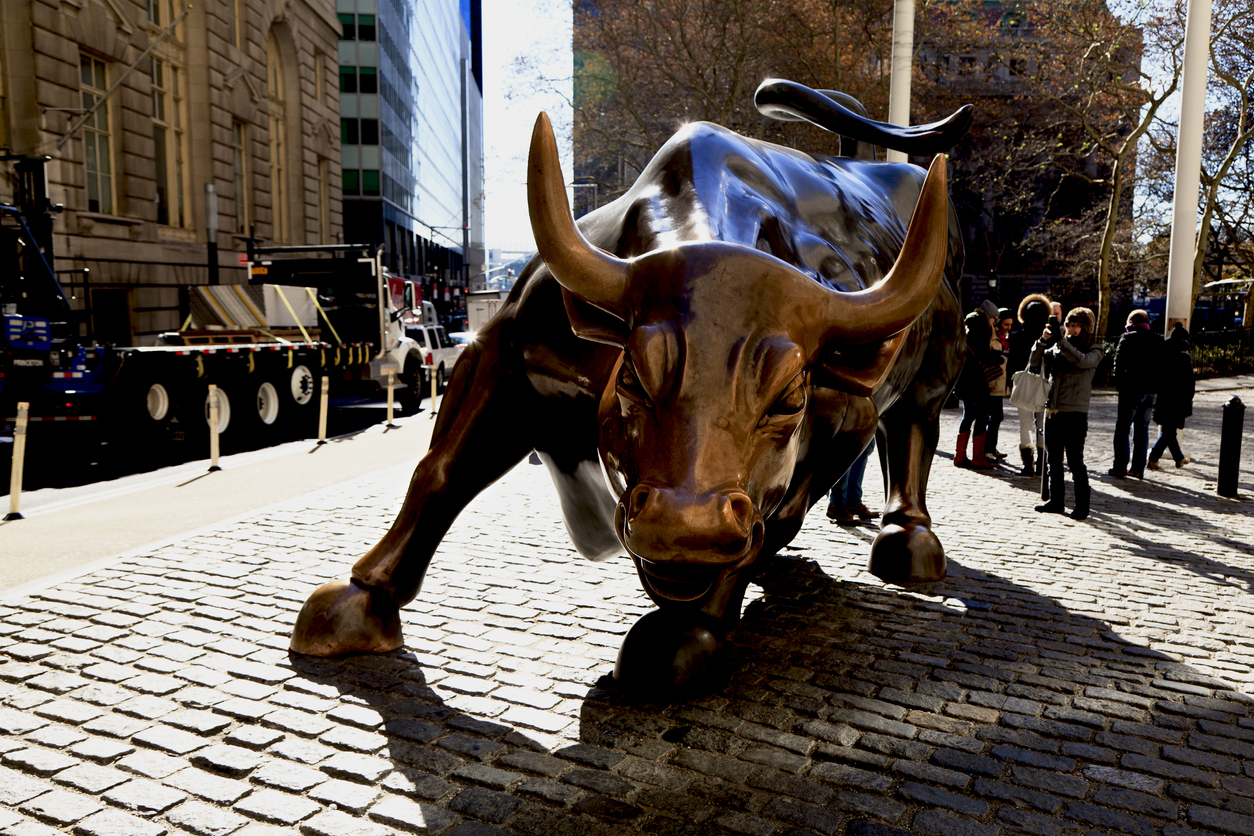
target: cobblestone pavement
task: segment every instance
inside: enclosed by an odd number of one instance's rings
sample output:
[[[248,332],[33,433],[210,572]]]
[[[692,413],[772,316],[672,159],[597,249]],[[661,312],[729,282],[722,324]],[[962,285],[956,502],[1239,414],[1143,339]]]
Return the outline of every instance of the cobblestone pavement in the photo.
[[[930,505],[951,561],[948,580],[907,591],[883,585],[863,571],[874,528],[836,528],[816,508],[801,535],[763,574],[735,637],[735,673],[726,689],[705,699],[663,706],[633,703],[602,687],[626,629],[650,607],[627,560],[585,564],[570,549],[544,468],[521,465],[478,499],[448,534],[419,599],[403,612],[408,649],[385,656],[328,661],[288,656],[287,637],[298,607],[317,584],[340,575],[386,529],[403,495],[407,474],[393,468],[115,562],[107,568],[0,605],[0,833],[144,836],[162,834],[347,836],[390,833],[529,834],[1124,834],[1254,833],[1254,520],[1250,514],[1254,451],[1247,432],[1240,501],[1213,494],[1219,405],[1230,393],[1204,393],[1185,444],[1196,463],[1142,481],[1095,478],[1094,513],[1086,523],[1032,513],[1034,481],[955,469],[943,456],[934,465]],[[1097,399],[1089,448],[1094,474],[1106,472],[1114,399]],[[1016,427],[1009,418],[1001,446],[1013,453]],[[945,442],[951,440],[958,415],[945,413]]]

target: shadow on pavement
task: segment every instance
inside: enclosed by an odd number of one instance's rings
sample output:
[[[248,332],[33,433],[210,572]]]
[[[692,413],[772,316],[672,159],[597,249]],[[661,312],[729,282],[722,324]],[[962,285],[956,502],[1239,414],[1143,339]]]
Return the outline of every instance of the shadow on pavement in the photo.
[[[414,799],[408,815],[371,812],[377,822],[413,828],[415,816],[435,833],[464,817],[489,828],[468,833],[708,834],[753,833],[837,834],[972,833],[1184,833],[1175,827],[1230,828],[1254,811],[1254,726],[1248,717],[1251,700],[1164,654],[1118,637],[1107,624],[1002,578],[952,564],[948,580],[905,591],[832,579],[814,562],[789,553],[774,561],[761,577],[762,596],[750,604],[734,637],[734,672],[727,687],[703,699],[650,705],[592,686],[579,707],[579,742],[548,749],[542,735],[450,706],[429,686],[419,652],[329,661],[293,656],[290,663],[308,680],[334,689],[341,703],[379,713],[385,746],[377,752],[395,767],[382,786]],[[460,666],[473,678],[474,662]]]

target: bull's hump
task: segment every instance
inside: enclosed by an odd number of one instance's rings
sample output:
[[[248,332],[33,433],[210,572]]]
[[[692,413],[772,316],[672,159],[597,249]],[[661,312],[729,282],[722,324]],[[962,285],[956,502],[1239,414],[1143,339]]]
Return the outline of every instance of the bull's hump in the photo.
[[[691,184],[690,191],[675,190],[683,198],[675,204],[687,213],[689,236],[680,240],[716,240],[766,250],[826,284],[850,291],[876,282],[895,259],[904,238],[906,220],[922,179],[910,167],[817,155],[746,137],[712,123],[697,122],[687,125],[669,141],[655,159],[659,182],[682,171]]]

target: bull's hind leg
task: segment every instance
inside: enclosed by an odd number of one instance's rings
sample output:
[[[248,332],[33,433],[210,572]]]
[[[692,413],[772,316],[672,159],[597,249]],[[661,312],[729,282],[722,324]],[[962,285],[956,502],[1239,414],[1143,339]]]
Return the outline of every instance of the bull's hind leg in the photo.
[[[387,534],[355,564],[349,579],[333,581],[317,589],[305,603],[294,626],[290,646],[293,651],[328,657],[351,652],[385,652],[403,645],[398,609],[417,595],[432,555],[456,517],[476,495],[518,463],[531,447],[522,426],[534,406],[520,371],[513,371],[501,356],[497,331],[484,332],[484,341],[468,347],[455,367],[442,404],[428,452],[414,471],[402,509]]]
[[[881,419],[883,429],[878,438],[882,466],[886,475],[887,501],[880,531],[872,546],[868,571],[887,582],[894,583],[942,580],[946,573],[946,561],[943,546],[931,530],[931,519],[926,508],[925,497],[928,475],[939,437],[939,415],[920,415],[911,404],[894,405]]]

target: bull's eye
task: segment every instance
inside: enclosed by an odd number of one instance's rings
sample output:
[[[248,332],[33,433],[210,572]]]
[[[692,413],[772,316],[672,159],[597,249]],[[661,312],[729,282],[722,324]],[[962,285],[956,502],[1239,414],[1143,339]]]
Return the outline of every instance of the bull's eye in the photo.
[[[764,426],[774,420],[786,419],[801,412],[806,402],[805,374],[798,374],[778,397],[760,421],[758,426]]]
[[[637,376],[631,367],[630,362],[624,361],[621,366],[618,378],[617,387],[619,396],[626,396],[637,401],[645,399],[645,394]]]

